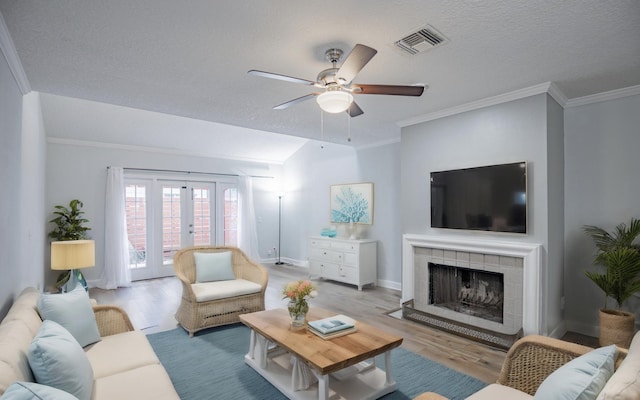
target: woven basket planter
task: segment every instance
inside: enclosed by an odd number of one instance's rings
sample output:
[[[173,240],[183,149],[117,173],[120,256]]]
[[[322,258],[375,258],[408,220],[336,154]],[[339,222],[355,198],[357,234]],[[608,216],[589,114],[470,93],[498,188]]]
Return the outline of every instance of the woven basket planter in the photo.
[[[635,329],[635,319],[634,314],[623,311],[607,309],[600,309],[599,315],[600,317],[600,327],[599,342],[600,346],[607,346],[613,344],[623,348],[629,348]]]

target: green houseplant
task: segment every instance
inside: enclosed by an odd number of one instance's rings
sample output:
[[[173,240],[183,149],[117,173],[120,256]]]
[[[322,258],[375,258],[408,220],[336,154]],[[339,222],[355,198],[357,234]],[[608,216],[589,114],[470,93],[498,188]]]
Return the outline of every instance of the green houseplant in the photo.
[[[55,228],[49,233],[49,237],[55,241],[77,241],[87,239],[87,233],[91,228],[85,226],[89,221],[83,217],[84,213],[81,209],[84,203],[77,199],[70,200],[69,207],[61,205],[56,205],[53,214],[56,216],[48,222],[55,224]],[[71,274],[75,274],[74,278],[86,288],[86,281],[80,270],[66,270],[59,275],[55,285],[58,290],[62,289],[72,277]]]
[[[629,224],[621,223],[610,233],[599,227],[590,225],[584,226],[584,230],[593,240],[598,250],[593,263],[604,267],[604,271],[585,271],[585,275],[590,279],[604,292],[605,298],[604,306],[600,311],[600,345],[616,344],[622,347],[628,347],[635,328],[635,319],[634,314],[622,310],[622,306],[632,295],[640,290],[640,246],[635,243],[640,234],[640,220],[633,218]],[[611,296],[617,303],[617,309],[607,308],[607,301]]]
[[[57,205],[53,208],[57,209],[53,213],[56,217],[48,222],[53,223],[57,226],[49,233],[49,237],[57,241],[76,240],[87,239],[86,232],[92,228],[90,228],[83,225],[89,222],[89,221],[83,217],[84,212],[80,210],[83,206],[83,204],[80,200],[74,199],[70,201],[68,208],[62,205]]]

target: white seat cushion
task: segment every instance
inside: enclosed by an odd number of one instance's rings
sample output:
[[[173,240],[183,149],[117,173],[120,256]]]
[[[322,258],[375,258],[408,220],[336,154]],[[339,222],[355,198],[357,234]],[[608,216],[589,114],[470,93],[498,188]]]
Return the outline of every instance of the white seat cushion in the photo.
[[[228,298],[255,293],[259,293],[261,290],[261,286],[256,283],[242,279],[235,279],[237,280],[220,281],[197,283],[191,285],[197,302],[203,302]]]
[[[95,379],[111,375],[131,369],[147,365],[160,364],[159,360],[146,337],[142,331],[132,331],[103,337],[101,341],[85,348],[86,355],[93,369]]]
[[[123,372],[97,379],[94,382],[92,399],[131,399],[142,400],[146,399],[153,400],[180,400],[165,369],[160,364],[156,364],[133,369]]]
[[[533,399],[533,397],[525,393],[507,386],[496,384],[492,384],[466,398],[469,400],[496,400],[500,399],[511,400],[529,400]]]

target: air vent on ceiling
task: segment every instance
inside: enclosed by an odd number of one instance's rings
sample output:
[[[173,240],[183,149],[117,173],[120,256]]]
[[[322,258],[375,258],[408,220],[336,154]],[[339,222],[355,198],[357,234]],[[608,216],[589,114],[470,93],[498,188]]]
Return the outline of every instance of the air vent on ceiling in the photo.
[[[396,46],[405,52],[412,55],[426,51],[438,46],[445,44],[447,40],[443,35],[436,31],[433,27],[426,26],[414,32],[395,42]]]

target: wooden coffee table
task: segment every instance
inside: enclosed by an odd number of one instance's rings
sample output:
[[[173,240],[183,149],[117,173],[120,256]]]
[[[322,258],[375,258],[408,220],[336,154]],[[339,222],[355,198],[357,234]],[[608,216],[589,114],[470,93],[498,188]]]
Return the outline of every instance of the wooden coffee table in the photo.
[[[306,330],[292,331],[289,326],[290,318],[286,309],[275,309],[241,315],[240,321],[252,329],[248,355],[245,356],[245,362],[253,368],[290,399],[376,399],[397,389],[391,374],[390,351],[402,343],[403,338],[387,333],[362,322],[356,321],[357,332],[327,340],[321,338]],[[315,320],[339,314],[313,306],[307,316],[307,321]],[[385,372],[376,367],[374,357],[381,354],[385,355]]]

